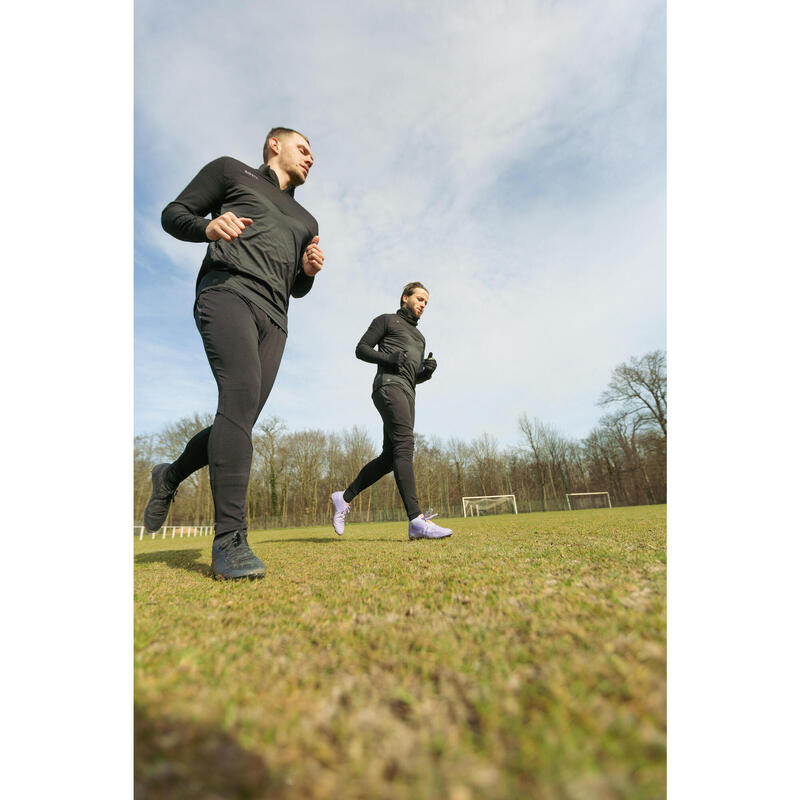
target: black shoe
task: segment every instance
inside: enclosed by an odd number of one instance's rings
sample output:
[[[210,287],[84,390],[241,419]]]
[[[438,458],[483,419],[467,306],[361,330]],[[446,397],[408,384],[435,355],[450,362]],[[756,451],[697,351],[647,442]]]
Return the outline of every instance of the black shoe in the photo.
[[[248,578],[263,578],[266,573],[265,565],[252,551],[247,542],[247,530],[238,530],[216,536],[212,546],[212,572],[215,578],[229,579]]]
[[[156,531],[160,529],[167,516],[170,505],[174,500],[178,485],[168,480],[167,473],[171,466],[168,462],[153,467],[152,474],[153,491],[144,512],[144,524],[148,531]]]

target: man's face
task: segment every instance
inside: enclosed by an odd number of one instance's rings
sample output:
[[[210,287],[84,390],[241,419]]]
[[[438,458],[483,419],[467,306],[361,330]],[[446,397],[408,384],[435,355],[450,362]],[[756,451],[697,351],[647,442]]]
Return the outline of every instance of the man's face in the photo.
[[[313,163],[313,155],[307,141],[300,135],[295,133],[285,135],[278,140],[280,148],[276,165],[288,175],[290,183],[295,187],[303,184]]]
[[[410,296],[404,296],[404,306],[410,310],[418,319],[421,317],[428,302],[429,298],[428,292],[421,288],[415,288]]]

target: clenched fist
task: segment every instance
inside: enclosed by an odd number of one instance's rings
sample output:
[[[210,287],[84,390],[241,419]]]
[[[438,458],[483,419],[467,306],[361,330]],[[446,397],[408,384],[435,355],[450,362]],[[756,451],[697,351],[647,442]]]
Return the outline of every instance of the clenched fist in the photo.
[[[252,224],[253,220],[249,218],[242,218],[231,212],[226,212],[208,223],[205,230],[207,238],[211,241],[215,241],[222,239],[229,242],[238,237],[245,227]]]
[[[303,254],[302,263],[303,270],[307,276],[312,277],[316,275],[322,268],[324,260],[324,256],[319,245],[319,236],[315,235],[306,249]]]

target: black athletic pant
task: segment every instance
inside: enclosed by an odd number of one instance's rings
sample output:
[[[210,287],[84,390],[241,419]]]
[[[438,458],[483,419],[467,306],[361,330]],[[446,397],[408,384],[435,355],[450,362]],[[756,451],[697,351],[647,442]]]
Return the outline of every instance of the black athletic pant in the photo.
[[[196,301],[194,315],[219,392],[218,407],[213,425],[197,434],[189,441],[182,454],[172,466],[173,477],[179,482],[201,467],[208,465],[215,508],[215,535],[246,528],[246,495],[252,458],[252,430],[274,383],[286,341],[286,334],[271,321],[264,312],[233,291],[220,287],[214,287],[201,292]]]
[[[415,411],[414,399],[397,385],[385,385],[373,392],[372,399],[383,420],[383,449],[378,457],[364,466],[356,478],[344,492],[344,501],[349,502],[362,491],[370,486],[386,474],[393,471],[399,492],[403,501],[409,520],[419,516],[421,512],[417,498],[413,462],[414,441],[413,432]]]

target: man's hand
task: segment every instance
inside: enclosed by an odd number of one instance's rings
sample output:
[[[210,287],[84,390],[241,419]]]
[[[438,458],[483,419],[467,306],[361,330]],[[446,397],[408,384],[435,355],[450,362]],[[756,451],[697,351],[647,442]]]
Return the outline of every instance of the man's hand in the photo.
[[[319,236],[315,235],[304,252],[302,260],[302,266],[306,275],[313,278],[322,268],[324,260],[324,256],[319,245]]]
[[[423,359],[417,374],[417,383],[428,381],[436,369],[437,363],[433,357],[433,353],[429,352],[427,358]]]
[[[238,237],[245,227],[252,224],[253,220],[249,218],[242,218],[238,217],[232,212],[226,212],[211,221],[206,227],[205,232],[209,241],[215,241],[222,239],[229,242]]]

